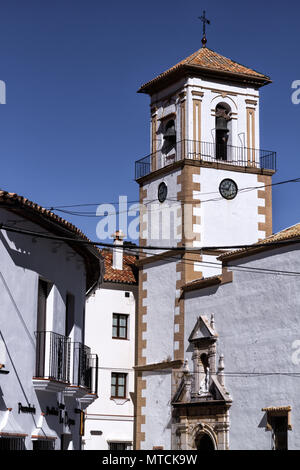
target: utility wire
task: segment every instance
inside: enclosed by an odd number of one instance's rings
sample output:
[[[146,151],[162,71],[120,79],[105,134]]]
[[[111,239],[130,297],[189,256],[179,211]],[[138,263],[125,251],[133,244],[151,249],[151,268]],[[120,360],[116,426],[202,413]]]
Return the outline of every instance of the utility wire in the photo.
[[[93,212],[83,211],[69,211],[65,209],[79,207],[98,206],[102,204],[118,205],[121,203],[119,202],[101,203],[95,203],[77,204],[71,205],[49,206],[45,208],[52,211],[55,210],[60,211],[71,215],[84,216],[101,217]],[[300,182],[300,178],[296,178],[268,184],[256,186],[252,186],[239,189],[238,192],[240,193],[252,191],[256,189],[263,189],[267,187],[271,187],[289,183]],[[197,199],[190,200],[188,199],[178,200],[174,198],[167,198],[166,200],[170,202],[183,203],[192,203],[199,202],[197,203],[212,202],[224,199],[220,195],[219,197],[203,200],[196,201]],[[201,196],[212,194],[218,194],[218,190],[214,192],[210,192],[204,193],[199,192],[198,195]],[[126,211],[120,211],[112,213],[108,213],[107,215],[113,215],[128,212]],[[141,201],[126,201],[127,204],[138,203]],[[152,201],[147,201],[144,205],[150,204],[157,200],[150,200]],[[160,206],[159,210],[162,208]]]
[[[285,376],[298,377],[300,378],[300,373],[294,372],[248,372],[242,371],[228,372],[222,371],[222,375],[224,376],[235,377],[248,377],[269,376],[277,376],[281,375]],[[188,373],[192,375],[202,374],[200,373],[202,372],[193,371],[189,371]],[[181,370],[177,373],[180,374],[184,374]],[[221,374],[216,373],[211,375],[215,375],[219,376]]]
[[[214,246],[192,247],[183,247],[149,246],[141,247],[134,245],[130,246],[126,244],[118,246],[118,249],[143,250],[155,250],[174,251],[192,253],[200,253],[204,250],[227,250],[231,249],[233,250],[247,248],[256,248],[270,246],[280,246],[288,244],[295,244],[300,243],[300,236],[299,238],[286,240],[280,240],[266,243],[246,244],[234,245]],[[39,237],[54,240],[71,242],[74,243],[115,248],[114,244],[87,240],[80,238],[65,237],[48,234],[49,233],[36,232],[29,230],[12,227],[4,224],[0,224],[0,230],[2,229],[8,231],[28,235],[34,237]]]
[[[300,272],[289,271],[283,270],[278,270],[265,268],[261,268],[252,266],[251,267],[247,266],[229,266],[231,271],[237,271],[256,272],[266,274],[284,275],[293,276],[300,276]],[[223,266],[221,263],[209,261],[200,261],[190,258],[186,258],[180,262],[186,265],[192,265],[196,264],[201,266],[208,267],[205,265],[208,265],[214,269],[219,269]],[[164,260],[178,260],[178,256],[169,256],[164,258]]]

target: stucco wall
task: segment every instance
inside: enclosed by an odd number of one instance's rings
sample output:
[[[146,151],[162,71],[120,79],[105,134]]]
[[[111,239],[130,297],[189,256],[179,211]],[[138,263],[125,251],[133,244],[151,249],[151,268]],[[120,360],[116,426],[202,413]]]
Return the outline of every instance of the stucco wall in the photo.
[[[36,357],[35,346],[36,342],[38,282],[40,276],[45,279],[54,283],[49,300],[50,304],[47,313],[47,329],[65,336],[65,302],[67,291],[75,296],[75,322],[72,334],[72,340],[82,342],[82,333],[83,315],[85,300],[85,270],[82,258],[64,243],[58,243],[53,241],[2,231],[0,235],[0,297],[1,301],[0,318],[0,334],[1,352],[0,363],[5,363],[5,369],[10,373],[6,375],[1,375],[0,424],[7,408],[12,408],[13,415],[19,427],[19,431],[28,434],[26,445],[29,450],[33,447],[30,437],[37,423],[42,412],[46,412],[46,407],[57,407],[57,401],[63,402],[63,398],[55,393],[35,391],[32,382],[32,378],[35,374],[35,361]],[[50,416],[46,418],[50,428],[54,431],[58,438],[64,432],[70,433],[74,432],[74,447],[79,448],[79,438],[78,425],[79,415],[74,414],[74,408],[78,407],[77,401],[68,399],[70,406],[68,410],[69,417],[76,420],[76,425],[67,429],[60,423],[57,416]],[[17,227],[21,227],[38,232],[45,231],[39,226],[35,225],[20,217],[5,210],[0,210],[0,221],[11,225],[12,221],[17,222]],[[34,405],[36,409],[36,414],[18,413],[18,405],[19,401],[23,406]],[[56,447],[60,447],[60,438],[56,439]]]
[[[86,417],[84,441],[84,450],[108,449],[110,441],[133,442],[133,406],[131,395],[134,391],[134,374],[133,370],[134,362],[135,332],[135,316],[137,288],[129,285],[122,284],[114,286],[109,283],[104,283],[103,287],[97,290],[94,295],[89,298],[86,305],[86,316],[85,335],[86,341],[99,356],[98,392],[99,398],[86,409]],[[127,373],[127,398],[118,400],[111,398],[111,372]],[[128,339],[112,339],[112,323],[113,313],[128,314]],[[94,431],[102,431],[102,435],[97,435]],[[130,297],[125,297],[125,292],[129,292]]]
[[[228,200],[222,197],[219,192],[219,186],[222,180],[226,178],[232,178],[236,183],[239,190],[251,187],[264,186],[258,183],[256,174],[243,173],[205,168],[201,168],[198,172],[202,196],[201,197],[200,213],[201,221],[201,242],[202,246],[221,246],[228,245],[249,244],[257,242],[259,238],[265,238],[265,233],[258,230],[258,222],[265,222],[265,216],[258,213],[258,206],[264,206],[265,202],[261,199],[259,199],[257,190],[241,192],[232,200]]]
[[[144,273],[147,273],[147,280],[143,282],[143,288],[147,294],[142,303],[146,308],[146,313],[141,320],[147,324],[142,339],[146,341],[146,348],[142,350],[142,355],[146,360],[146,364],[160,363],[174,358],[174,350],[177,346],[174,342],[174,317],[176,313],[175,302],[175,296],[180,294],[176,290],[176,280],[178,276],[175,259],[148,264],[144,268]],[[171,370],[157,370],[142,373],[146,385],[142,392],[142,398],[145,398],[145,406],[142,406],[141,413],[145,418],[145,424],[141,424],[141,432],[145,434],[145,441],[141,441],[141,449],[150,449],[154,446],[162,446],[166,449],[171,449],[171,424],[170,420]]]
[[[141,442],[141,449],[150,450],[155,446],[163,446],[166,450],[171,449],[171,408],[170,404],[171,390],[171,370],[165,370],[163,371],[151,371],[143,373],[143,379],[146,380],[147,386],[142,396],[146,398],[146,406],[142,408],[142,412],[145,416],[145,424],[142,424],[142,432],[145,432],[146,440]]]
[[[181,212],[181,203],[177,201],[177,194],[180,190],[181,186],[177,181],[178,177],[182,171],[177,170],[165,175],[163,178],[155,178],[143,186],[143,190],[147,191],[147,200],[141,201],[145,206],[145,213],[143,216],[143,222],[145,222],[145,233],[140,234],[147,240],[147,245],[160,246],[175,246],[181,239],[180,231],[178,229],[181,225],[182,221]],[[167,199],[164,203],[160,203],[158,199],[158,186],[163,181],[168,187]]]
[[[143,351],[143,355],[146,359],[147,364],[162,362],[169,359],[173,359],[174,337],[174,323],[175,305],[176,283],[176,262],[172,261],[162,261],[157,263],[149,264],[146,271],[148,280],[144,282],[143,287],[147,292],[147,296],[143,301],[143,305],[147,307],[147,313],[144,320],[147,324],[147,329],[143,333],[143,338],[147,343],[147,349]]]
[[[184,139],[192,140],[200,140],[203,142],[215,142],[215,110],[218,103],[225,103],[230,106],[232,114],[232,120],[230,124],[231,131],[228,143],[235,147],[246,147],[260,149],[259,114],[259,91],[251,87],[229,82],[225,83],[197,77],[189,77],[188,79],[179,81],[159,92],[152,95],[152,103],[156,108],[156,113],[158,125],[157,130],[157,149],[159,149],[163,143],[163,125],[159,125],[162,119],[170,113],[176,113],[175,127],[176,126],[177,141]],[[199,135],[194,136],[194,121],[193,100],[201,100],[201,121],[200,130],[201,138],[199,139]],[[186,91],[186,116],[185,135],[181,135],[180,122],[181,111],[180,108],[180,99],[177,94],[182,91]],[[248,141],[247,118],[247,108],[253,110],[255,115],[254,121],[253,132],[251,127]],[[198,94],[203,92],[203,96]],[[173,93],[173,98],[169,98]]]
[[[224,353],[225,365],[225,384],[234,401],[230,410],[230,449],[271,449],[271,433],[265,430],[265,416],[261,408],[277,406],[291,406],[293,430],[288,432],[289,449],[300,449],[300,432],[298,424],[300,420],[298,382],[298,378],[292,375],[282,375],[278,373],[300,373],[299,364],[293,363],[292,356],[295,352],[293,341],[299,340],[300,320],[299,276],[284,276],[276,274],[265,274],[244,270],[234,270],[233,282],[219,287],[213,287],[187,293],[185,297],[185,351],[192,371],[191,350],[188,341],[188,336],[192,330],[199,315],[215,314],[215,328],[219,335],[217,346],[217,354]],[[233,264],[247,267],[255,267],[300,272],[299,246],[279,249],[255,257],[245,258]],[[243,373],[234,377],[226,376],[226,372]]]

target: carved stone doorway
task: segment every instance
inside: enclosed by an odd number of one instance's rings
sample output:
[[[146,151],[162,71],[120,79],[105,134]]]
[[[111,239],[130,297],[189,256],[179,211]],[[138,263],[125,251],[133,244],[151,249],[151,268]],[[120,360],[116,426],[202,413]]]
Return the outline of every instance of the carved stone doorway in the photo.
[[[197,450],[202,451],[206,451],[215,450],[215,447],[213,442],[210,436],[206,433],[202,433],[198,435],[195,440],[195,446]]]

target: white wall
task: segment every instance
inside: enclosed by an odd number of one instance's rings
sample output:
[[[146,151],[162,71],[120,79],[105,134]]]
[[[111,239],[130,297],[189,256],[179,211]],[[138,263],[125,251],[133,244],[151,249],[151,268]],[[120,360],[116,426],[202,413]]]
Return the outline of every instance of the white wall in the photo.
[[[142,391],[142,396],[146,398],[146,406],[142,408],[142,413],[145,417],[145,424],[141,424],[141,432],[145,432],[146,440],[141,442],[141,450],[150,450],[155,446],[163,446],[165,450],[171,449],[171,407],[170,403],[171,393],[171,379],[172,375],[170,370],[163,370],[159,371],[143,372],[143,380],[146,380],[146,389]]]
[[[163,362],[169,358],[173,359],[174,341],[174,324],[175,306],[176,284],[177,273],[176,272],[176,261],[162,261],[147,265],[147,280],[143,284],[143,289],[147,290],[147,298],[143,299],[143,305],[147,307],[147,313],[144,319],[147,324],[147,329],[143,333],[143,338],[147,343],[147,349],[142,351],[142,355],[146,358],[146,363],[149,364]]]
[[[215,117],[214,112],[218,103],[225,102],[230,106],[232,114],[232,119],[230,124],[231,132],[228,143],[235,147],[247,147],[247,108],[252,108],[255,112],[255,126],[254,130],[255,138],[255,142],[252,142],[252,129],[251,131],[250,148],[260,149],[259,110],[259,91],[254,88],[234,83],[212,80],[196,77],[191,77],[185,80],[183,79],[152,96],[152,103],[158,108],[156,113],[159,124],[162,118],[170,113],[176,113],[176,120],[175,120],[177,136],[177,141],[185,139],[192,140],[200,140],[194,136],[193,113],[193,98],[201,101],[201,142],[215,142]],[[177,93],[182,91],[186,91],[186,135],[182,136],[180,130],[180,100]],[[158,144],[157,147],[159,149],[163,142],[163,126],[158,126],[157,133]],[[203,93],[203,97],[193,95],[193,91]],[[175,95],[170,99],[172,93]],[[256,103],[249,103],[249,100]]]
[[[237,196],[232,200],[228,200],[222,197],[219,192],[219,186],[222,180],[226,178],[234,179],[240,191],[242,188],[263,186],[263,183],[258,183],[256,174],[243,173],[217,169],[201,168],[199,171],[199,179],[202,196],[201,197],[200,213],[201,221],[201,242],[202,246],[222,246],[227,245],[250,244],[257,242],[259,238],[265,238],[265,232],[258,232],[258,222],[265,222],[258,213],[258,206],[262,206],[266,203],[258,197],[257,190],[242,192],[238,192]]]
[[[147,322],[147,327],[143,334],[142,340],[146,340],[146,349],[142,349],[142,356],[146,358],[146,364],[158,363],[174,359],[174,349],[179,346],[174,343],[174,316],[179,313],[179,308],[175,306],[175,297],[181,295],[176,290],[176,281],[180,273],[176,273],[176,260],[157,262],[146,266],[147,280],[143,282],[143,289],[147,291],[147,296],[143,301],[143,306],[147,307],[147,313],[141,321]],[[170,399],[171,395],[171,370],[156,370],[149,372],[143,372],[143,378],[146,382],[146,386],[141,395],[146,398],[145,405],[142,409],[142,413],[146,418],[145,424],[141,425],[141,432],[145,432],[145,441],[141,441],[141,449],[150,449],[154,446],[162,446],[166,449],[170,449],[171,443]]]
[[[133,368],[134,364],[135,328],[136,288],[124,284],[115,286],[109,283],[104,283],[103,288],[98,289],[95,294],[88,299],[86,306],[86,316],[85,335],[86,341],[99,356],[98,392],[99,398],[87,408],[86,415],[84,445],[85,450],[108,449],[108,441],[133,441],[133,405],[130,394],[134,392],[134,377]],[[127,400],[121,400],[111,399],[111,372],[127,373]],[[127,340],[112,338],[112,323],[113,313],[129,314],[129,336]],[[102,436],[90,434],[94,431],[102,431]],[[131,297],[125,297],[125,292],[129,292]]]
[[[85,268],[81,257],[65,244],[31,237],[2,230],[0,236],[0,297],[1,301],[0,318],[0,339],[2,355],[5,365],[5,369],[10,373],[6,375],[1,375],[0,417],[0,426],[7,408],[12,408],[13,416],[21,432],[27,433],[26,446],[30,451],[32,447],[31,436],[42,412],[46,412],[46,407],[57,407],[57,401],[63,402],[65,398],[55,393],[35,391],[31,379],[35,375],[36,341],[38,283],[39,277],[55,283],[51,294],[52,304],[48,312],[48,320],[47,325],[56,333],[65,335],[65,300],[67,291],[75,295],[75,340],[81,342],[81,336],[85,298]],[[78,407],[78,401],[69,399],[67,408],[69,417],[76,420],[76,425],[66,429],[60,424],[57,416],[50,416],[46,418],[49,426],[57,436],[56,447],[60,447],[60,435],[64,432],[73,433],[74,446],[79,449],[79,415],[74,413],[74,408]],[[38,232],[42,231],[41,227],[5,210],[0,209],[0,222],[11,225],[12,220],[18,222],[17,226]],[[19,401],[24,406],[30,404],[35,406],[37,414],[18,413],[18,405]]]
[[[298,423],[300,422],[298,380],[293,374],[300,372],[298,363],[291,359],[297,351],[293,345],[295,341],[299,340],[300,322],[299,312],[300,306],[298,277],[242,271],[234,271],[233,282],[219,287],[212,287],[185,294],[185,349],[191,371],[192,367],[191,354],[188,341],[188,337],[195,325],[198,315],[215,315],[215,328],[219,336],[217,344],[217,354],[224,353],[226,387],[232,397],[233,401],[230,411],[230,449],[271,450],[271,434],[265,430],[263,407],[292,406],[292,431],[288,432],[289,449],[300,449],[300,432]],[[255,267],[300,272],[300,262],[299,247],[288,247],[243,259],[233,264],[248,267]],[[235,377],[226,376],[226,372],[256,372],[262,375],[242,375]],[[277,373],[288,373],[291,375],[281,375]]]
[[[146,214],[143,217],[143,222],[147,223],[145,233],[140,234],[142,237],[147,239],[147,244],[155,246],[175,246],[181,239],[180,231],[177,233],[178,228],[180,228],[182,222],[181,211],[181,203],[177,201],[177,192],[181,190],[181,185],[177,183],[177,179],[181,172],[180,170],[177,170],[165,175],[161,178],[155,178],[143,186],[144,190],[147,190],[147,196],[146,200],[140,202],[145,205]],[[158,186],[162,181],[166,184],[168,189],[167,198],[166,202],[160,203],[158,199]]]

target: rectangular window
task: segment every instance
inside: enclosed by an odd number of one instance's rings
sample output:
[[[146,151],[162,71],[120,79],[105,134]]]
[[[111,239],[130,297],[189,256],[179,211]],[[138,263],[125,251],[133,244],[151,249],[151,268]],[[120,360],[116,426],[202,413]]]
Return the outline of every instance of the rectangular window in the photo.
[[[46,333],[48,320],[47,317],[49,316],[48,301],[49,296],[52,286],[49,282],[39,279],[38,284],[37,314],[36,339],[36,370],[35,375],[38,377],[44,377],[45,373],[46,343]]]
[[[131,450],[132,448],[132,443],[130,442],[110,442],[109,445],[109,450]]]
[[[271,418],[271,422],[273,434],[273,449],[276,450],[288,450],[288,421],[287,416],[274,416]]]
[[[33,450],[54,450],[55,448],[55,444],[54,440],[40,439],[33,441]]]
[[[41,279],[39,279],[38,288],[37,321],[37,331],[40,332],[46,331],[46,323],[47,317],[46,319],[47,309],[47,301],[51,287],[50,283]]]
[[[72,330],[74,326],[75,312],[75,298],[72,294],[68,293],[67,292],[66,299],[66,309],[65,330],[65,336],[68,337],[71,335]]]
[[[126,384],[127,374],[123,373],[112,373],[111,376],[111,397],[114,398],[126,398]]]
[[[25,439],[23,438],[5,437],[1,437],[0,440],[0,450],[25,450]]]
[[[271,431],[272,433],[272,450],[288,450],[288,431],[292,430],[291,419],[291,406],[282,406],[278,407],[269,407],[261,409],[266,412],[266,430]]]
[[[112,337],[115,339],[128,339],[128,315],[124,314],[113,314],[112,331]]]

